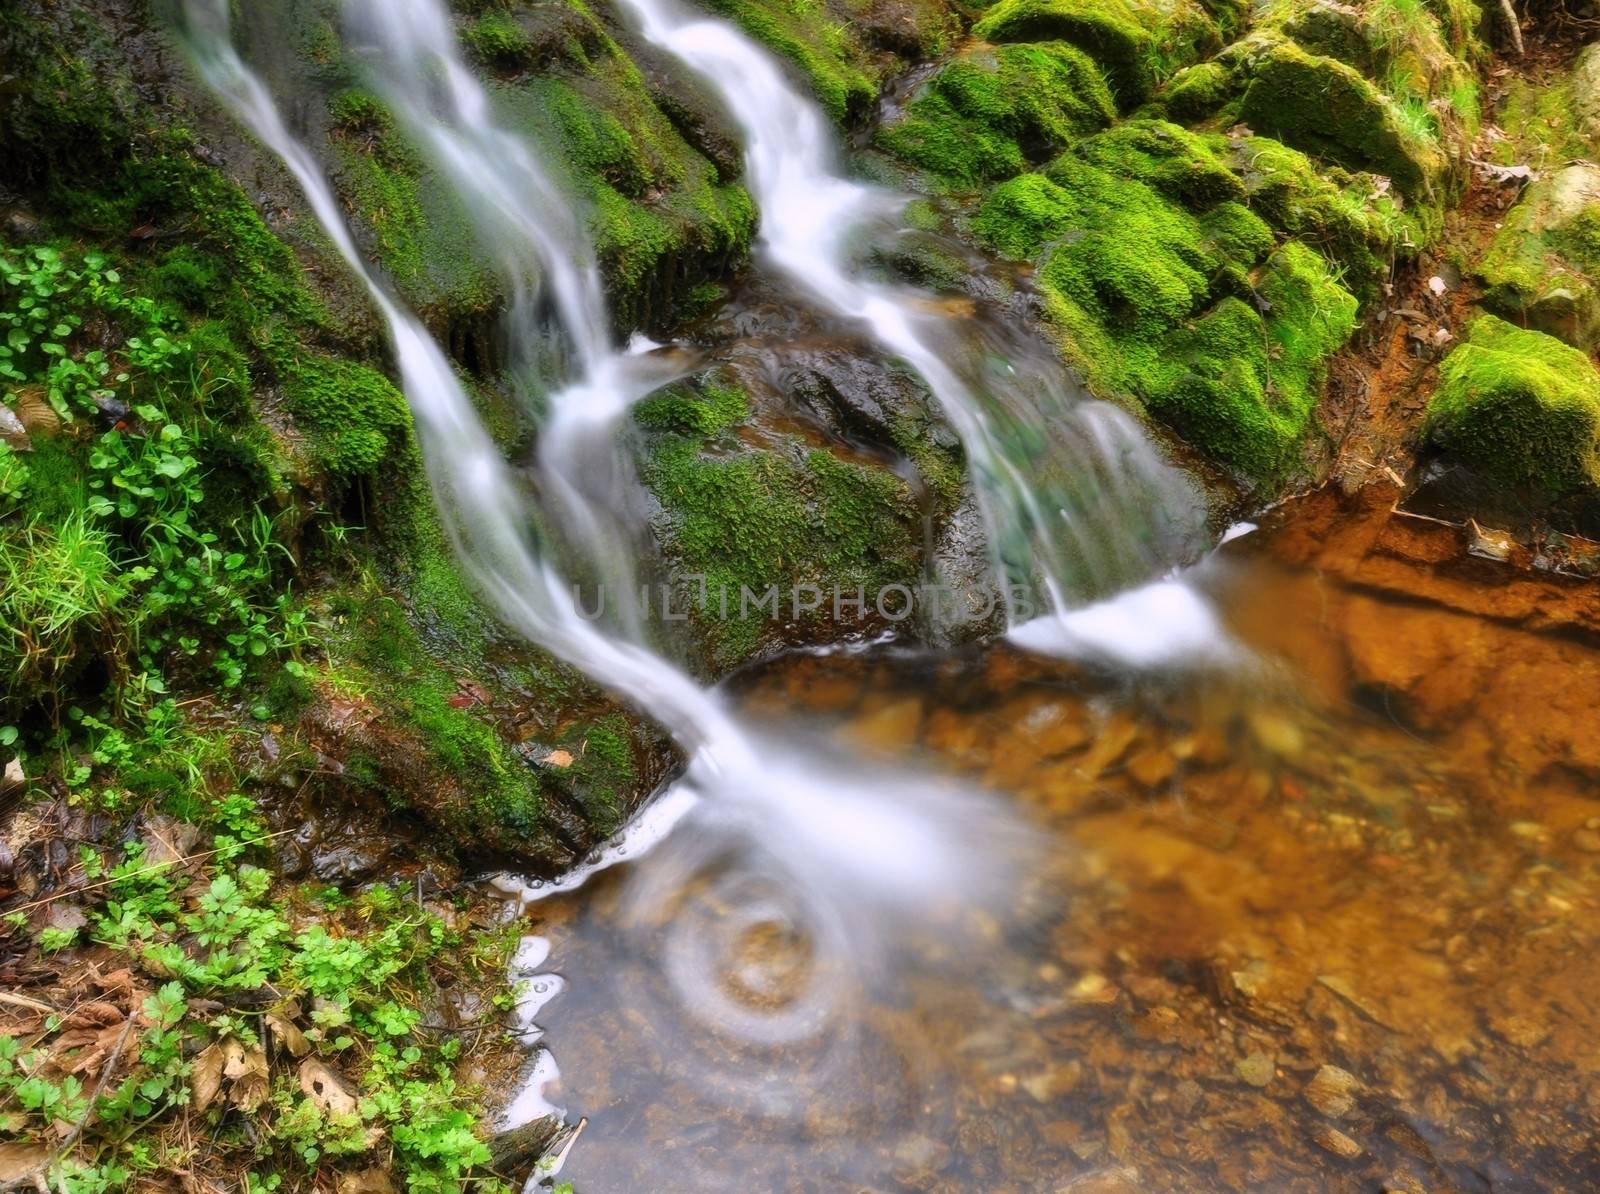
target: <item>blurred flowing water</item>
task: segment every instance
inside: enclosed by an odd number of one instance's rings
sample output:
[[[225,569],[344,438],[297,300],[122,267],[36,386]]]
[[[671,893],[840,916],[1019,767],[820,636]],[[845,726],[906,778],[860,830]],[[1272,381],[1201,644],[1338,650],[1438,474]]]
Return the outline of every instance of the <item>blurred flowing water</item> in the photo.
[[[538,1054],[512,1116],[552,1107],[593,1119],[570,1169],[585,1190],[1063,1189],[1072,1176],[1165,1164],[1185,1181],[1242,1182],[1249,1144],[1222,1125],[1232,1157],[1179,1161],[1128,1139],[1138,1114],[1187,1142],[1183,1120],[1244,1056],[1267,1080],[1333,1052],[1332,1037],[1298,1035],[1267,1014],[1253,1053],[1249,1029],[1217,1035],[1213,954],[1249,975],[1265,953],[1261,906],[1300,908],[1332,869],[1284,828],[1253,820],[1266,790],[1333,804],[1355,789],[1413,793],[1404,815],[1451,804],[1449,763],[1335,701],[1329,712],[1259,661],[1278,652],[1303,664],[1315,634],[1279,642],[1234,608],[1237,637],[1222,626],[1232,570],[1207,549],[1203,496],[1123,412],[1078,393],[1048,347],[995,320],[958,320],[918,291],[868,279],[861,248],[893,238],[903,199],[844,177],[828,125],[764,52],[730,26],[656,0],[624,0],[644,35],[705,80],[741,125],[762,224],[758,265],[921,377],[965,448],[997,579],[1035,587],[1048,612],[1010,630],[1014,648],[941,655],[895,649],[798,655],[711,691],[668,662],[636,606],[591,623],[573,606],[572,580],[632,593],[648,540],[620,427],[634,401],[694,367],[694,354],[614,338],[582,214],[463,62],[441,0],[346,0],[346,38],[400,123],[452,189],[505,276],[508,332],[539,428],[539,456],[526,474],[501,458],[447,357],[357,248],[321,166],[230,42],[227,0],[187,0],[185,33],[206,82],[295,176],[319,222],[384,316],[442,520],[466,571],[507,624],[633,703],[674,735],[688,763],[683,776],[589,864],[553,884],[502,883],[537,927],[517,965],[531,985],[521,1027]],[[1232,843],[1190,841],[1193,816],[1245,825],[1284,864],[1241,905],[1197,925],[1183,902],[1220,898],[1183,882],[1184,867],[1227,885]],[[1314,1125],[1279,1120],[1255,1178],[1287,1186],[1318,1169]],[[1129,846],[1149,815],[1174,817],[1159,847]],[[1504,868],[1476,839],[1459,840],[1459,857]],[[1303,599],[1295,578],[1259,586]],[[1111,809],[1112,820],[1080,833],[1082,819]],[[1115,1095],[1132,1081],[1156,1102]],[[1364,1029],[1341,1025],[1348,1054]],[[1369,1140],[1362,1155],[1399,1164]]]

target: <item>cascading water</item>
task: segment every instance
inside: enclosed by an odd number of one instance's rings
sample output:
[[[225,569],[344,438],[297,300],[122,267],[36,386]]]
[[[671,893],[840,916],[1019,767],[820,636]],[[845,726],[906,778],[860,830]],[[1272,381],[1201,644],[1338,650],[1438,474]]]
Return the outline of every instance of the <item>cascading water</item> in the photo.
[[[671,0],[623,0],[647,38],[680,59],[718,94],[745,134],[747,173],[762,216],[760,243],[765,259],[841,318],[864,323],[884,351],[907,362],[925,381],[966,450],[999,579],[1039,586],[1046,600],[1047,616],[1015,628],[1017,640],[1037,650],[1099,654],[1131,667],[1206,656],[1219,650],[1222,634],[1206,603],[1181,579],[1157,579],[1199,555],[1205,543],[1204,503],[1186,477],[1160,459],[1134,420],[1112,405],[1067,392],[1058,365],[984,378],[984,351],[964,368],[934,346],[973,339],[932,312],[924,294],[864,280],[849,268],[849,243],[862,230],[885,223],[905,205],[902,197],[847,179],[838,172],[834,139],[819,107],[796,91],[770,54],[727,23],[688,12]],[[1123,613],[1102,607],[1129,601],[1136,607]]]
[[[333,191],[312,155],[289,130],[265,85],[240,59],[230,40],[227,0],[187,0],[186,35],[205,81],[294,175],[327,235],[370,294],[388,326],[400,375],[443,523],[469,575],[510,626],[638,705],[672,733],[688,758],[687,773],[644,825],[660,833],[694,805],[694,832],[675,834],[670,851],[657,851],[638,890],[641,908],[705,872],[764,877],[765,892],[755,920],[807,936],[816,964],[807,971],[811,1005],[825,1013],[882,972],[862,959],[888,959],[893,940],[911,926],[935,922],[937,911],[996,902],[1026,851],[1010,818],[975,792],[850,761],[831,761],[825,748],[764,739],[737,723],[722,701],[638,643],[607,635],[577,612],[562,574],[529,537],[525,495],[501,458],[444,354],[362,258],[341,215]],[[554,426],[607,430],[630,401],[625,358],[607,348],[592,270],[583,259],[581,237],[552,237],[537,217],[546,182],[526,149],[496,130],[483,95],[440,36],[449,26],[436,0],[406,0],[383,7],[389,67],[415,73],[418,100],[406,109],[487,236],[503,247],[505,268],[523,315],[535,309],[529,277],[551,278],[557,306],[578,346],[581,379],[551,399]],[[694,1004],[693,967],[680,964],[668,971],[685,1004]],[[680,936],[680,960],[709,947]],[[588,868],[545,890],[552,891],[582,883]],[[744,933],[754,923],[747,917],[727,932]]]

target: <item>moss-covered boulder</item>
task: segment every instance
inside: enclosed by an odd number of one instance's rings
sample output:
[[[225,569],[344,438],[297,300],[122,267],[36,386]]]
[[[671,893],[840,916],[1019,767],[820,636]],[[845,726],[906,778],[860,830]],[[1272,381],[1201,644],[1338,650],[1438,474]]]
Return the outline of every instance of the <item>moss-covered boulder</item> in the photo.
[[[1271,227],[1243,203],[1246,185],[1228,165],[1228,139],[1219,135],[1201,136],[1161,121],[1129,121],[1079,144],[1040,173],[1023,175],[994,189],[972,220],[975,233],[995,250],[1039,262],[1038,283],[1064,350],[1098,393],[1134,398],[1202,449],[1259,481],[1287,470],[1312,420],[1327,358],[1347,340],[1354,327],[1357,300],[1338,282],[1323,255],[1293,241],[1280,247]]]
[[[1490,314],[1474,322],[1465,341],[1443,361],[1438,387],[1428,406],[1427,435],[1433,444],[1499,483],[1529,487],[1551,497],[1600,485],[1600,375],[1586,355],[1541,332],[1518,328]]]
[[[1475,271],[1484,285],[1483,304],[1491,311],[1556,336],[1580,348],[1591,349],[1600,339],[1600,293],[1593,279],[1600,276],[1600,167],[1576,162],[1532,184],[1508,215]]]
[[[910,485],[881,459],[840,449],[798,433],[794,425],[771,427],[756,417],[752,400],[727,369],[718,369],[650,396],[637,407],[640,475],[659,505],[653,524],[668,570],[676,608],[695,624],[705,667],[723,673],[762,650],[879,625],[874,599],[888,585],[915,585],[922,572],[924,505]],[[836,593],[847,603],[858,589],[867,602],[833,608]]]
[[[1426,114],[1394,100],[1352,66],[1331,57],[1310,53],[1290,39],[1259,37],[1237,47],[1238,62],[1249,78],[1238,114],[1252,128],[1315,155],[1355,170],[1365,170],[1391,178],[1402,192],[1417,203],[1441,203],[1448,161],[1439,144],[1437,130]]]
[[[1078,137],[1106,127],[1116,116],[1111,94],[1097,66],[1080,50],[1064,42],[969,47],[922,84],[902,113],[878,131],[877,145],[904,160],[958,184],[970,186],[1009,177],[1048,158]]]
[[[975,35],[996,42],[1064,41],[1080,47],[1100,64],[1109,78],[1120,106],[1131,107],[1143,101],[1159,81],[1221,47],[1224,29],[1233,26],[1237,14],[1227,5],[1216,6],[1223,15],[1221,23],[1203,6],[1190,0],[999,0],[974,27]]]
[[[935,57],[949,48],[959,34],[960,21],[945,0],[712,0],[711,8],[739,25],[746,33],[793,66],[836,124],[859,125],[871,112],[881,85],[906,67],[909,61]]]

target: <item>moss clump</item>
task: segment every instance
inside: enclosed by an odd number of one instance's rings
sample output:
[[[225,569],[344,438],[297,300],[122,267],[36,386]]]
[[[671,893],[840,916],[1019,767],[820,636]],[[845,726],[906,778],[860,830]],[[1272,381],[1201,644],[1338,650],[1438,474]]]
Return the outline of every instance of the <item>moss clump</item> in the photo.
[[[1243,185],[1246,203],[1276,228],[1311,245],[1344,267],[1346,282],[1364,299],[1373,296],[1379,283],[1388,278],[1394,260],[1413,254],[1426,238],[1409,211],[1378,188],[1370,174],[1350,174],[1337,167],[1317,164],[1303,153],[1264,136],[1234,136],[1229,138],[1228,161]]]
[[[348,359],[318,354],[307,354],[284,361],[282,368],[285,400],[300,427],[310,435],[318,465],[333,477],[345,479],[373,471],[385,461],[391,461],[409,449],[411,421],[404,399],[387,378],[373,368]]]
[[[497,9],[490,9],[465,26],[461,31],[462,41],[477,58],[487,65],[502,69],[515,69],[529,64],[535,49],[535,42],[510,13]]]
[[[974,27],[975,35],[996,42],[1061,40],[1082,48],[1103,67],[1122,106],[1132,106],[1147,98],[1154,86],[1180,68],[1219,48],[1221,41],[1218,25],[1200,5],[1185,0],[1000,0]]]
[[[710,436],[735,426],[744,420],[750,412],[749,398],[742,389],[713,376],[670,387],[647,398],[635,407],[634,418],[640,425],[653,430]]]
[[[1241,85],[1236,72],[1220,62],[1214,60],[1193,65],[1177,72],[1156,98],[1161,107],[1171,119],[1188,123],[1197,123],[1210,117],[1240,93]]]
[[[817,0],[713,0],[711,7],[743,28],[750,36],[799,68],[809,83],[814,95],[837,123],[853,122],[867,113],[876,99],[878,79],[864,65],[865,55],[847,23],[836,18]]]
[[[1600,205],[1594,202],[1595,189],[1600,186],[1600,167],[1576,162],[1532,184],[1505,219],[1475,271],[1484,284],[1483,304],[1491,311],[1546,332],[1587,350],[1600,340],[1600,295],[1594,280],[1600,276]]]
[[[968,185],[1009,177],[1079,137],[1107,126],[1116,115],[1111,95],[1100,72],[1085,54],[1064,42],[971,48],[925,82],[900,119],[880,130],[876,143],[903,159],[954,181]]]
[[[410,305],[426,312],[447,312],[453,320],[489,311],[500,288],[493,265],[471,237],[469,221],[453,188],[438,179],[406,138],[381,100],[359,88],[344,88],[329,97],[331,147],[337,167],[333,179],[356,219],[370,234],[369,246]]]
[[[1274,234],[1261,218],[1238,201],[1245,189],[1217,155],[1222,139],[1201,137],[1161,122],[1131,122],[1081,143],[1042,173],[1022,176],[996,187],[972,221],[975,233],[1000,252],[1039,259],[1038,282],[1067,354],[1099,392],[1135,398],[1206,452],[1261,481],[1287,470],[1312,418],[1326,360],[1353,332],[1357,300],[1337,282],[1320,254],[1293,242],[1273,252]]]
[[[1251,60],[1251,78],[1241,102],[1240,117],[1253,128],[1313,154],[1324,156],[1351,169],[1368,170],[1391,178],[1404,194],[1420,203],[1438,204],[1446,163],[1433,128],[1421,127],[1354,68],[1334,59],[1311,54],[1288,40],[1270,40],[1255,48]]]
[[[1130,119],[1098,136],[1082,142],[1077,154],[1088,162],[1122,178],[1138,180],[1193,209],[1203,209],[1223,201],[1243,198],[1244,188],[1222,156],[1227,144],[1221,136],[1196,134],[1174,124],[1160,120]]]
[[[1198,320],[1169,337],[1159,360],[1149,371],[1142,390],[1151,411],[1204,451],[1254,477],[1267,478],[1284,470],[1310,425],[1320,391],[1326,360],[1347,341],[1355,328],[1356,300],[1331,277],[1325,261],[1310,249],[1291,241],[1269,259],[1257,282],[1257,307],[1229,295]]]
[[[705,575],[704,602],[698,582],[684,584],[677,608],[693,611],[709,644],[712,664],[722,669],[738,664],[792,620],[794,587],[813,584],[827,594],[864,587],[869,598],[886,583],[913,583],[920,566],[920,515],[907,484],[888,470],[845,459],[785,436],[773,448],[745,448],[732,433],[748,400],[732,387],[701,383],[699,398],[679,387],[640,406],[640,421],[663,432],[648,442],[641,456],[641,477],[663,507],[656,526],[669,562],[683,573]],[[777,590],[777,608],[759,605],[768,588]]]
[[[608,38],[589,55],[589,68],[579,76],[540,75],[502,96],[509,116],[543,144],[585,206],[615,318],[623,327],[668,322],[701,285],[747,251],[755,224],[755,209],[744,187],[723,181],[715,165],[690,146],[651,97],[638,70]]]
[[[1540,332],[1521,329],[1487,314],[1471,325],[1466,340],[1445,359],[1440,371],[1440,383],[1429,404],[1426,431],[1433,443],[1494,479],[1507,484],[1532,486],[1552,496],[1600,485],[1600,376],[1586,355]]]

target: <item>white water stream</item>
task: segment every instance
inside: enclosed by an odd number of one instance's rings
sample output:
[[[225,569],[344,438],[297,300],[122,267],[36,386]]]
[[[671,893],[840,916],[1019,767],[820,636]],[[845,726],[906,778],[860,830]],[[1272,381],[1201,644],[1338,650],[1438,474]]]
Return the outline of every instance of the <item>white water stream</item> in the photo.
[[[1001,900],[1027,851],[1011,818],[984,795],[831,754],[815,743],[758,738],[722,701],[652,651],[635,614],[606,629],[580,616],[551,546],[535,542],[527,494],[491,440],[447,357],[360,254],[322,167],[286,123],[266,85],[243,62],[230,41],[227,0],[186,0],[186,34],[205,81],[293,174],[323,229],[382,312],[443,524],[467,573],[508,625],[626,699],[670,731],[689,761],[685,775],[629,835],[591,864],[539,893],[570,888],[647,836],[666,838],[635,886],[647,905],[735,851],[764,883],[753,896],[744,878],[731,880],[747,911],[710,933],[739,934],[754,916],[805,929],[823,960],[866,966],[905,925],[934,922],[940,909]],[[859,279],[849,265],[848,242],[855,231],[892,216],[900,200],[841,177],[822,113],[790,86],[768,55],[725,24],[676,13],[662,0],[625,0],[646,34],[707,79],[746,131],[749,179],[762,215],[762,256],[835,316],[864,324],[885,352],[910,364],[932,391],[966,448],[997,563],[1043,584],[1059,635],[1028,632],[1045,648],[1117,641],[1123,648],[1099,652],[1126,664],[1160,663],[1216,641],[1205,603],[1176,579],[1127,600],[1070,612],[1081,599],[1153,580],[1171,563],[1168,536],[1127,562],[1119,545],[1120,517],[1183,512],[1192,494],[1125,415],[1106,404],[1078,400],[1062,406],[1073,466],[1092,477],[1101,505],[1063,502],[1003,447],[991,405],[933,345],[961,340],[911,292]],[[570,349],[570,382],[551,395],[540,432],[539,489],[571,552],[618,593],[631,591],[633,561],[619,488],[633,482],[613,446],[618,422],[637,399],[669,378],[673,363],[614,345],[591,247],[580,218],[528,144],[497,121],[490,98],[462,61],[441,0],[348,0],[351,34],[390,106],[461,200],[482,243],[494,249],[508,287],[512,338],[525,344],[546,336],[540,295],[548,296]],[[685,1000],[705,1000],[692,966],[668,976]],[[734,1010],[711,1002],[703,1011],[726,1030]],[[696,818],[694,833],[669,832],[684,815]],[[837,991],[819,986],[821,1004]]]

